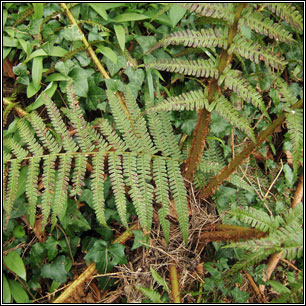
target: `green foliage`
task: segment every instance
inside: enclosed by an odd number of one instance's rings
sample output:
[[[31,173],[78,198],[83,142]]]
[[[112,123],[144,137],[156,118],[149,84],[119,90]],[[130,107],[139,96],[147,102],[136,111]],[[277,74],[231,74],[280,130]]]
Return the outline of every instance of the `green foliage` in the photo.
[[[230,214],[236,217],[243,222],[249,225],[268,233],[268,236],[264,238],[241,242],[233,243],[225,247],[237,247],[242,248],[248,251],[248,254],[239,262],[232,267],[232,271],[240,269],[246,265],[250,265],[263,259],[276,252],[282,252],[282,256],[289,259],[300,258],[303,253],[303,231],[300,224],[302,223],[303,215],[303,209],[301,203],[293,209],[290,209],[285,213],[283,218],[279,215],[275,217],[271,216],[264,212],[250,207],[243,209],[230,210]]]

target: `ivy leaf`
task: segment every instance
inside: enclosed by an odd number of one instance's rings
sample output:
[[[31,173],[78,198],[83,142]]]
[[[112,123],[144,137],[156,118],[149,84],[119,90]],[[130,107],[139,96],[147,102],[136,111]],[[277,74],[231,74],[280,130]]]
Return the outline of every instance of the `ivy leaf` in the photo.
[[[65,76],[69,76],[68,75],[71,70],[75,65],[72,60],[66,60],[65,62],[61,61],[57,62],[55,65],[55,69]]]
[[[248,299],[250,294],[248,292],[242,291],[237,287],[235,287],[232,291],[231,289],[231,294],[237,303],[246,303],[246,302]]]
[[[104,273],[111,270],[112,267],[119,264],[127,263],[126,257],[124,252],[125,246],[118,244],[114,244],[108,245],[107,241],[99,240],[94,243],[94,244],[85,257],[86,262],[92,261],[96,263],[97,268],[100,273]]]
[[[183,18],[186,12],[186,9],[181,6],[177,4],[173,4],[170,9],[169,13],[169,17],[171,21],[172,25],[172,27],[175,27],[179,21]]]
[[[140,36],[136,38],[136,40],[142,49],[143,53],[147,52],[151,47],[153,47],[156,43],[157,42],[156,37],[152,36]]]
[[[63,255],[56,257],[55,261],[50,264],[46,264],[42,267],[41,272],[41,276],[44,278],[49,278],[54,280],[60,283],[62,283],[66,282],[67,274],[65,266],[66,262],[66,257]]]
[[[111,75],[112,76],[117,73],[120,69],[126,66],[126,62],[127,62],[125,57],[120,55],[117,55],[117,63],[115,63],[108,58],[107,57],[103,58],[103,62],[105,63],[108,70]]]
[[[134,250],[138,248],[143,246],[147,241],[146,237],[144,236],[143,231],[139,230],[133,230],[134,236],[134,242],[132,247],[131,250]]]
[[[16,251],[11,251],[5,256],[3,260],[6,266],[20,277],[25,280],[26,280],[26,273],[25,266],[22,259]]]
[[[75,94],[80,97],[87,97],[88,91],[88,78],[95,72],[91,69],[84,69],[79,67],[76,67],[71,71],[70,75],[73,80],[73,85],[75,90]]]
[[[65,39],[69,41],[75,41],[80,40],[82,39],[82,35],[79,31],[76,25],[72,25],[67,27],[65,27],[62,31],[61,29],[60,35]]]
[[[33,264],[37,266],[41,266],[40,265],[47,254],[46,254],[47,252],[44,246],[40,243],[36,243],[32,246],[30,254],[30,260],[31,264]]]
[[[51,261],[57,256],[58,252],[57,245],[59,244],[57,240],[54,237],[50,236],[44,244],[44,246],[47,250],[48,254],[48,260]]]
[[[97,110],[97,105],[105,101],[106,97],[105,91],[101,88],[97,86],[96,86],[95,82],[91,77],[89,80],[88,78],[89,91],[88,89],[87,106],[92,110]]]
[[[138,92],[141,88],[142,85],[144,81],[145,75],[144,71],[142,69],[138,69],[135,71],[131,66],[127,68],[124,73],[128,76],[129,80],[129,87],[131,90],[134,97],[135,98],[137,98],[138,94]]]

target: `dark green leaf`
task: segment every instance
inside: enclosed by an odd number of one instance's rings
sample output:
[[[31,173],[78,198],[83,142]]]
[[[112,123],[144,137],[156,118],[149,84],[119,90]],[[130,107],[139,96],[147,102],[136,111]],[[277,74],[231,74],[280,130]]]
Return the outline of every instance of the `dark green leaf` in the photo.
[[[293,172],[291,168],[288,164],[285,164],[283,168],[285,176],[287,186],[290,188],[292,188],[294,181],[294,177]]]
[[[31,263],[32,263],[37,266],[41,266],[40,265],[47,254],[47,250],[45,248],[41,243],[37,242],[32,246],[30,256]]]
[[[108,18],[107,14],[104,7],[103,3],[89,3],[90,6],[105,20],[109,19]]]
[[[133,245],[131,249],[132,250],[136,249],[143,246],[144,243],[147,243],[147,237],[145,237],[143,231],[139,230],[133,230],[134,236],[134,240]]]
[[[56,258],[51,264],[46,264],[42,267],[41,272],[41,276],[44,278],[49,278],[54,280],[60,283],[62,283],[66,282],[67,274],[65,267],[66,261],[65,255],[61,255]]]
[[[246,303],[250,295],[249,292],[242,291],[237,287],[235,287],[232,291],[231,289],[231,294],[237,303]]]
[[[20,225],[16,227],[15,226],[13,233],[16,238],[21,238],[25,236],[25,233],[24,226]]]
[[[22,259],[16,251],[11,251],[5,256],[3,260],[6,266],[20,277],[25,280],[26,280],[26,273],[25,266]]]
[[[3,303],[10,303],[11,301],[11,294],[9,285],[7,280],[5,274],[2,273],[3,283]]]

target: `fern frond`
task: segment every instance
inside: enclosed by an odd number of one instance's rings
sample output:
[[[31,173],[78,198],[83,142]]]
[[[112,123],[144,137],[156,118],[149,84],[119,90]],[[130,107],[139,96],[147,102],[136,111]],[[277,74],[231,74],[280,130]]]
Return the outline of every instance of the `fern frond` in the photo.
[[[239,220],[243,222],[264,232],[268,232],[272,233],[276,231],[280,225],[284,223],[284,220],[279,216],[273,217],[275,216],[270,216],[266,213],[262,211],[255,209],[251,207],[246,207],[248,208],[240,209],[234,209],[229,212],[231,215],[236,216]]]
[[[280,96],[280,101],[285,102],[289,107],[296,103],[298,100],[294,94],[293,93],[291,89],[285,81],[281,78],[277,78],[275,83],[275,87],[281,97]]]
[[[91,187],[93,198],[93,207],[94,207],[97,218],[97,219],[101,225],[106,226],[107,226],[106,219],[105,221],[104,207],[105,203],[104,194],[104,163],[105,155],[103,151],[99,151],[93,158],[93,171],[91,177]]]
[[[43,149],[41,145],[37,142],[32,132],[28,126],[25,120],[26,119],[20,119],[18,122],[18,129],[22,139],[28,146],[33,155],[43,155]]]
[[[227,68],[218,80],[218,85],[224,84],[225,87],[236,92],[239,97],[248,102],[253,104],[256,107],[260,109],[263,114],[268,118],[270,118],[266,109],[264,102],[259,94],[246,80],[241,77],[241,72],[234,70],[227,70]]]
[[[185,188],[183,179],[178,162],[171,159],[167,160],[167,164],[169,183],[171,193],[172,193],[178,217],[180,228],[184,239],[185,245],[187,245],[188,239],[188,212],[187,193]]]
[[[286,224],[290,224],[293,222],[295,222],[299,224],[302,224],[303,220],[303,213],[304,215],[303,209],[303,205],[301,201],[300,203],[296,205],[294,209],[290,208],[289,210],[285,212],[284,217]]]
[[[109,168],[111,183],[112,181],[112,188],[114,195],[116,207],[123,225],[127,227],[128,228],[127,220],[126,207],[126,200],[124,186],[123,175],[122,170],[122,166],[120,158],[116,153],[117,152],[110,152],[108,159]]]
[[[272,39],[279,40],[284,42],[289,43],[293,42],[293,39],[292,34],[285,30],[282,26],[278,24],[273,22],[272,20],[268,18],[264,18],[264,17],[261,13],[257,12],[253,12],[253,13],[247,16],[239,21],[239,26],[245,25],[249,27],[258,33],[262,34],[271,38]]]
[[[140,141],[142,148],[145,152],[149,152],[153,154],[157,152],[147,130],[147,125],[145,119],[141,114],[140,110],[136,102],[136,100],[133,96],[131,90],[127,85],[125,88],[125,97],[126,105],[130,113],[131,119],[133,123],[134,132],[136,136]]]
[[[152,288],[148,288],[141,286],[136,285],[136,289],[140,291],[141,291],[141,293],[152,301],[152,303],[156,303],[154,304],[160,303],[164,303],[160,294]]]
[[[163,111],[178,110],[198,110],[204,108],[205,103],[204,101],[208,102],[206,94],[205,96],[203,90],[196,90],[198,91],[193,91],[181,94],[181,95],[173,97],[170,97],[160,102],[156,105],[147,109],[146,108],[146,113],[150,113]]]
[[[142,154],[141,156],[137,157],[137,170],[138,174],[140,191],[141,191],[144,201],[145,209],[146,221],[146,225],[145,227],[147,231],[150,231],[152,223],[153,215],[153,208],[152,204],[153,198],[153,192],[154,188],[153,187],[149,182],[151,179],[151,155],[147,154]]]
[[[69,106],[72,111],[73,112],[69,113],[69,117],[76,131],[76,134],[79,145],[81,148],[83,152],[92,152],[95,146],[91,143],[91,137],[89,137],[88,132],[89,129],[93,129],[89,125],[84,119],[83,115],[79,106],[79,103],[74,93],[72,82],[70,82],[67,87],[67,97],[69,104]]]
[[[70,154],[64,154],[60,156],[59,161],[59,167],[57,179],[55,184],[54,195],[54,199],[52,209],[54,216],[54,217],[60,215],[58,214],[63,213],[63,211],[64,207],[67,200],[67,192],[69,180],[69,176],[71,168],[72,155]]]
[[[280,70],[282,70],[287,63],[281,56],[271,53],[271,51],[261,46],[253,41],[249,41],[240,35],[236,35],[233,40],[233,42],[228,51],[229,54],[235,53],[258,64],[260,60],[264,61],[266,65],[274,68]]]
[[[116,150],[125,151],[128,147],[127,145],[121,138],[112,128],[110,125],[108,120],[102,120],[102,121],[99,125],[99,129],[100,129],[107,140],[110,144]]]
[[[256,142],[256,140],[254,132],[250,126],[248,121],[244,117],[240,117],[238,112],[226,98],[222,95],[219,96],[219,97],[215,99],[216,103],[215,109],[218,114],[226,120],[230,122],[233,126],[239,129],[245,133],[253,142]]]
[[[56,140],[51,133],[44,123],[43,121],[37,113],[37,112],[33,111],[27,118],[30,122],[34,129],[36,133],[36,134],[46,149],[47,149],[51,152],[57,153],[61,151],[61,146]]]
[[[18,187],[18,181],[20,173],[20,171],[21,161],[17,159],[14,159],[10,161],[11,165],[11,166],[9,170],[9,174],[7,188],[6,197],[4,201],[3,207],[6,213],[6,219],[8,222],[11,212],[14,202]]]
[[[14,154],[17,158],[18,159],[23,159],[28,155],[28,151],[27,151],[23,148],[22,147],[15,139],[10,137],[11,138],[5,138],[4,141],[4,145],[8,147]]]
[[[132,122],[131,118],[129,114],[124,113],[124,110],[122,110],[120,103],[117,97],[112,90],[107,90],[106,92],[112,112],[113,116],[115,120],[116,126],[122,135],[129,148],[133,151],[137,151],[139,152],[143,151],[142,144],[140,140],[135,134],[134,127],[132,126]]]
[[[190,75],[198,77],[207,77],[205,78],[211,77],[217,79],[218,77],[218,71],[215,64],[211,59],[205,60],[201,59],[195,60],[187,60],[172,59],[168,60],[162,60],[155,62],[146,64],[146,67],[153,68],[163,71],[173,72],[180,73],[186,75]]]
[[[76,152],[78,149],[78,147],[69,134],[67,129],[62,119],[59,111],[52,100],[45,94],[42,94],[43,99],[47,108],[47,111],[52,123],[55,130],[62,137],[63,145],[64,147],[67,152]]]
[[[162,205],[158,212],[159,217],[160,221],[162,227],[166,242],[169,243],[170,227],[170,222],[165,218],[169,213],[169,197],[168,193],[169,191],[168,184],[168,180],[165,160],[161,158],[153,158],[153,175],[156,186],[155,192],[156,196],[156,201]]]
[[[279,17],[284,20],[295,28],[300,32],[303,32],[303,17],[296,9],[292,4],[288,3],[268,3],[263,5],[265,5],[265,6]]]
[[[146,229],[147,225],[146,208],[145,200],[140,189],[139,183],[139,179],[137,171],[137,158],[136,154],[131,153],[129,154],[124,155],[123,168],[124,166],[124,173],[126,177],[126,183],[130,188],[129,193],[133,201],[133,204],[140,221],[141,226]]]
[[[33,227],[35,222],[36,208],[38,194],[37,190],[37,186],[39,171],[40,157],[34,157],[30,159],[29,166],[27,171],[27,175],[26,186],[25,192],[28,199],[28,208],[27,208],[29,219],[29,224]]]
[[[171,45],[183,45],[183,46],[196,48],[201,47],[205,47],[209,48],[214,47],[219,47],[225,49],[227,48],[227,43],[228,29],[226,28],[214,29],[208,28],[210,29],[201,29],[201,31],[190,30],[190,29],[180,31],[171,33],[171,34],[163,39],[150,49],[148,52],[152,52],[154,50],[163,46],[163,47]]]
[[[49,216],[53,200],[54,193],[55,169],[55,165],[56,155],[52,154],[49,154],[44,157],[42,181],[44,188],[42,195],[41,205],[42,209],[42,228],[44,228],[47,223],[48,216]]]
[[[237,187],[245,190],[250,192],[254,192],[254,188],[251,186],[238,175],[237,174],[233,174],[226,180],[228,181]]]
[[[295,109],[297,110],[292,110],[288,113],[287,114],[286,119],[286,123],[288,130],[289,135],[292,145],[292,153],[293,163],[294,175],[298,174],[297,173],[298,168],[300,159],[302,155],[304,141],[303,140],[303,131],[304,123],[303,110],[301,109]]]
[[[82,192],[82,187],[85,185],[84,180],[86,170],[87,160],[87,156],[84,154],[77,154],[75,158],[75,163],[73,171],[72,180],[72,188],[70,194],[70,196],[74,196],[78,195],[80,196]]]
[[[230,23],[233,23],[234,19],[234,8],[232,3],[187,3],[183,4],[180,4],[183,6],[191,12],[194,12],[201,16],[206,16],[214,18],[222,19]]]

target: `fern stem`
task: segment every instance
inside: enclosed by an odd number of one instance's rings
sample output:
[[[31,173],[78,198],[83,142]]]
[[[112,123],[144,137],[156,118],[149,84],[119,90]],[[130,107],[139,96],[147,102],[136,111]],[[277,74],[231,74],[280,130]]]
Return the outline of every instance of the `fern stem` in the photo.
[[[203,154],[205,146],[205,140],[209,132],[209,128],[210,120],[211,113],[205,109],[199,111],[197,119],[197,123],[194,131],[192,144],[190,152],[188,157],[185,163],[184,171],[184,175],[187,180],[192,181],[195,172]],[[245,6],[245,4],[239,4],[236,11],[234,22],[230,27],[228,37],[228,45],[227,49],[222,51],[219,58],[218,71],[219,77],[230,62],[233,57],[227,51],[231,44],[238,30],[238,23],[242,10]],[[218,89],[218,78],[212,78],[209,86],[208,93],[208,102],[212,103],[214,99]]]
[[[180,294],[179,288],[178,275],[177,271],[176,266],[173,262],[169,264],[170,278],[172,290],[172,302],[175,303],[181,303]]]
[[[272,122],[272,124],[259,134],[256,139],[256,143],[253,142],[248,144],[243,151],[232,160],[229,165],[223,168],[221,172],[211,180],[209,184],[200,191],[200,198],[206,198],[213,194],[216,188],[221,185],[222,182],[230,176],[245,159],[249,157],[249,155],[263,143],[266,139],[276,128],[282,124],[286,117],[286,112],[284,111],[279,117]],[[292,106],[292,110],[299,108],[301,108],[303,104],[303,100],[302,99]]]

